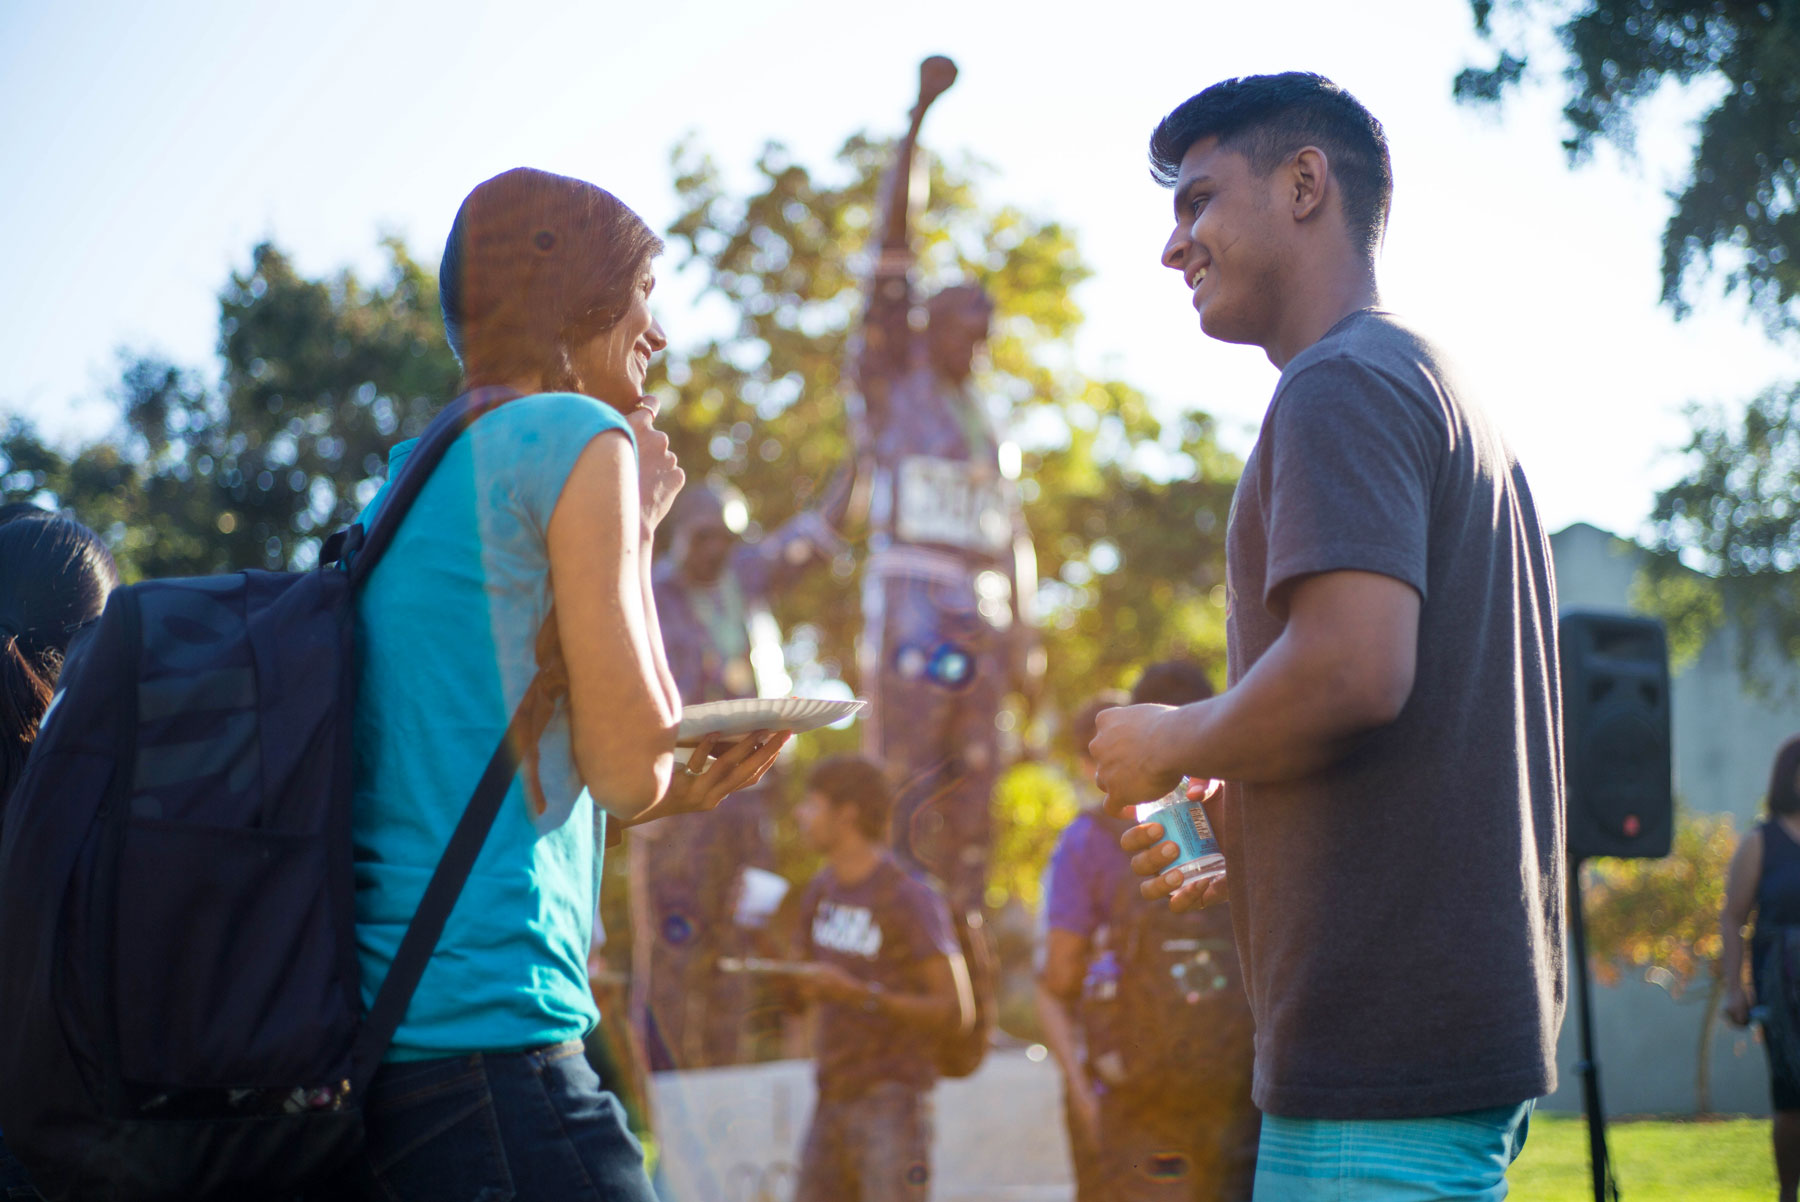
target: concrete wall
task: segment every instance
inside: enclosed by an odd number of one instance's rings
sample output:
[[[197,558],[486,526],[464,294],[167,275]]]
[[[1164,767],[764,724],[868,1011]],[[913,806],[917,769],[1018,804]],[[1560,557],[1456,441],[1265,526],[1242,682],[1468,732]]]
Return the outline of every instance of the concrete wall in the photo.
[[[1671,691],[1674,774],[1677,796],[1691,812],[1729,812],[1740,833],[1752,826],[1759,812],[1773,755],[1780,743],[1800,730],[1800,690],[1778,687],[1765,697],[1746,688],[1738,673],[1735,635],[1719,635],[1673,677]],[[1596,988],[1594,1020],[1605,1108],[1611,1114],[1694,1113],[1698,1047],[1706,1007],[1703,987],[1676,999],[1656,984],[1629,979],[1614,988]],[[1625,610],[1642,554],[1635,544],[1579,523],[1551,536],[1560,602],[1562,609]],[[1763,1050],[1747,1034],[1720,1024],[1712,1039],[1712,1101],[1715,1111],[1766,1115],[1770,1108]],[[1561,1088],[1543,1104],[1550,1109],[1579,1110],[1580,1086],[1573,1069],[1580,1057],[1573,980],[1569,1011],[1558,1046]],[[1778,680],[1800,685],[1800,677],[1790,665],[1767,665]]]
[[[753,1066],[656,1074],[652,1084],[660,1151],[663,1202],[787,1202],[792,1197],[795,1170],[814,1104],[813,1064],[809,1061],[785,1061]],[[940,1082],[933,1095],[935,1136],[932,1157],[933,1202],[1070,1202],[1073,1193],[1061,1112],[1060,1081],[1052,1060],[1032,1060],[1023,1049],[995,1049],[971,1078]]]

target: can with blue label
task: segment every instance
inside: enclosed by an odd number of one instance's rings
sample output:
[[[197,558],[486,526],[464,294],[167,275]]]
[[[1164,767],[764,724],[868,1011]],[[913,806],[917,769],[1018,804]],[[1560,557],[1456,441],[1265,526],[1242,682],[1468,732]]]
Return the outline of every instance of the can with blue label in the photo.
[[[1177,788],[1161,799],[1135,806],[1138,823],[1157,822],[1162,825],[1165,839],[1174,842],[1180,850],[1175,862],[1170,866],[1192,880],[1212,880],[1223,876],[1226,870],[1225,861],[1202,803],[1188,798],[1189,781],[1185,777]]]

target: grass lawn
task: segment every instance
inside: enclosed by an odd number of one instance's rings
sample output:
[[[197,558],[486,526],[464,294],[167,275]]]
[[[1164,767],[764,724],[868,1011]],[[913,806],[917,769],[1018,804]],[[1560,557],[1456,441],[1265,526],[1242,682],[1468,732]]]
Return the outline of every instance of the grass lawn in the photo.
[[[1724,1119],[1704,1121],[1632,1121],[1609,1123],[1607,1137],[1622,1202],[1773,1202],[1776,1192],[1768,1119]],[[1581,1117],[1538,1113],[1532,1117],[1526,1147],[1509,1174],[1510,1198],[1519,1202],[1592,1202],[1585,1122]]]

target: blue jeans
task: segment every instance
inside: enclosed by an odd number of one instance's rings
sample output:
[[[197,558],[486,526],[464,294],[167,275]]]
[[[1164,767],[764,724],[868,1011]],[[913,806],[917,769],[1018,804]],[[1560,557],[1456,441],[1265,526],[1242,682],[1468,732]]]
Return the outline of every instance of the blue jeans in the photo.
[[[1325,1120],[1264,1117],[1254,1187],[1255,1202],[1499,1202],[1507,1196],[1506,1172],[1524,1146],[1533,1103],[1426,1118],[1387,1120]]]
[[[623,1107],[601,1084],[584,1057],[582,1042],[572,1041],[518,1053],[480,1053],[447,1058],[385,1064],[376,1074],[365,1107],[367,1134],[361,1189],[370,1197],[400,1202],[657,1202],[644,1169],[642,1147],[626,1125]]]

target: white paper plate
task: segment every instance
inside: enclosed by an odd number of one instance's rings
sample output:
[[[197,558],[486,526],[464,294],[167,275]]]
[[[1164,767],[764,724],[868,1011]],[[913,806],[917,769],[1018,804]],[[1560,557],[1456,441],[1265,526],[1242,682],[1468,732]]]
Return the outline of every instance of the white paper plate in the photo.
[[[688,706],[683,709],[677,742],[682,746],[694,746],[707,734],[736,735],[762,730],[790,730],[797,733],[814,730],[860,712],[868,703],[861,700],[848,701],[805,698],[763,698],[725,701]]]

